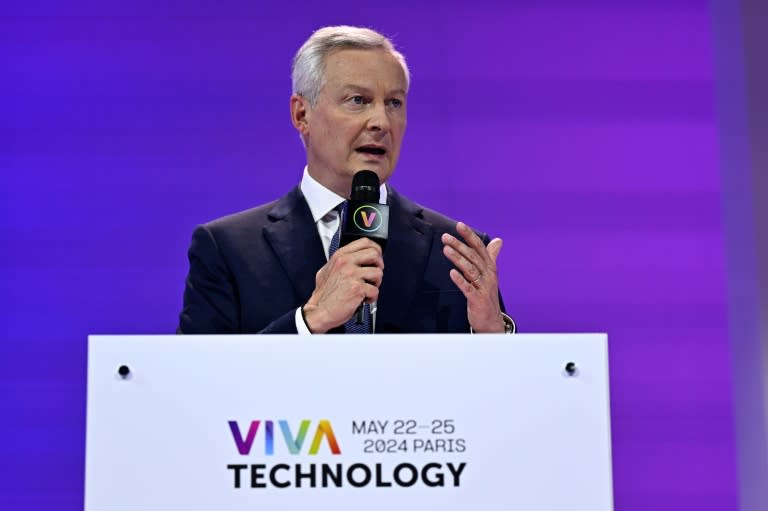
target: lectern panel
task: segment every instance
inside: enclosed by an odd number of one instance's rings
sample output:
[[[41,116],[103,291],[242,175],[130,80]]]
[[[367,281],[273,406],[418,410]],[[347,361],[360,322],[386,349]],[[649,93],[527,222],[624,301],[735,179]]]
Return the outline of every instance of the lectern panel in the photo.
[[[86,468],[86,511],[303,509],[364,510],[558,510],[606,511],[612,509],[607,340],[605,334],[506,335],[244,336],[91,336],[89,342],[88,420]]]

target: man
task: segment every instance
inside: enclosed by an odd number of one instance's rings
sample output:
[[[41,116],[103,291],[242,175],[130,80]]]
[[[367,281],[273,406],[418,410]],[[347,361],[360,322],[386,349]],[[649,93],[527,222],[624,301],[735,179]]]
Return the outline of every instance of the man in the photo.
[[[372,170],[384,184],[395,170],[406,125],[409,72],[404,58],[383,35],[368,29],[344,26],[323,28],[315,32],[299,50],[293,62],[293,93],[290,99],[291,120],[306,147],[307,163],[300,186],[272,203],[214,221],[195,229],[189,253],[190,266],[178,331],[182,333],[318,333],[353,331],[352,318],[362,301],[375,307],[365,307],[366,322],[377,332],[511,332],[515,326],[500,308],[496,262],[503,241],[479,236],[466,225],[419,206],[387,186],[381,186],[382,201],[390,204],[389,237],[385,254],[377,243],[364,237],[338,249],[339,210],[350,193],[353,174],[362,169]]]

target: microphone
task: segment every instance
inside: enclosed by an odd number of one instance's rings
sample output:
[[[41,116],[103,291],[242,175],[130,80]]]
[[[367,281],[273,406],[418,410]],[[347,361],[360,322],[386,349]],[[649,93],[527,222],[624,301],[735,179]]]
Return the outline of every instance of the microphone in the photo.
[[[340,238],[340,247],[362,238],[368,238],[376,242],[384,249],[388,238],[388,228],[389,210],[387,204],[379,204],[380,194],[380,185],[378,176],[375,172],[368,170],[362,170],[353,175],[351,194],[347,206],[347,212]],[[364,303],[355,311],[355,323],[364,325]]]
[[[350,197],[347,206],[347,212],[340,238],[340,247],[362,238],[369,238],[385,248],[388,237],[388,226],[389,210],[387,204],[379,204],[380,194],[380,185],[378,176],[375,172],[368,170],[361,170],[354,175]]]

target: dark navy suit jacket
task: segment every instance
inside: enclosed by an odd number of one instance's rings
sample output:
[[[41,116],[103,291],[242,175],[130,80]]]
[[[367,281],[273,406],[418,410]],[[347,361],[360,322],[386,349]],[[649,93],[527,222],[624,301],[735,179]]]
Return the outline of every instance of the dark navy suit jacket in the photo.
[[[295,310],[308,301],[315,286],[315,274],[326,262],[324,250],[309,208],[300,190],[297,186],[285,196],[273,202],[201,225],[194,231],[189,252],[190,269],[188,274],[178,332],[188,334],[217,333],[296,333]],[[456,236],[455,221],[418,205],[389,187],[389,236],[384,255],[384,276],[380,291],[376,324],[376,333],[404,333],[469,332],[466,310],[466,299],[449,278],[450,262],[442,253],[441,233],[450,232]],[[489,238],[481,235],[487,245]]]

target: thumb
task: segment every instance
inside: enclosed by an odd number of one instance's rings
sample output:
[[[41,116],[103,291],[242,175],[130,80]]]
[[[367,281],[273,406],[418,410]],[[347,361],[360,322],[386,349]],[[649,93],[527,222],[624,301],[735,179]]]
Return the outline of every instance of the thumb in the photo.
[[[500,238],[495,238],[488,244],[487,248],[488,252],[492,259],[495,264],[499,253],[503,245],[503,240]]]

